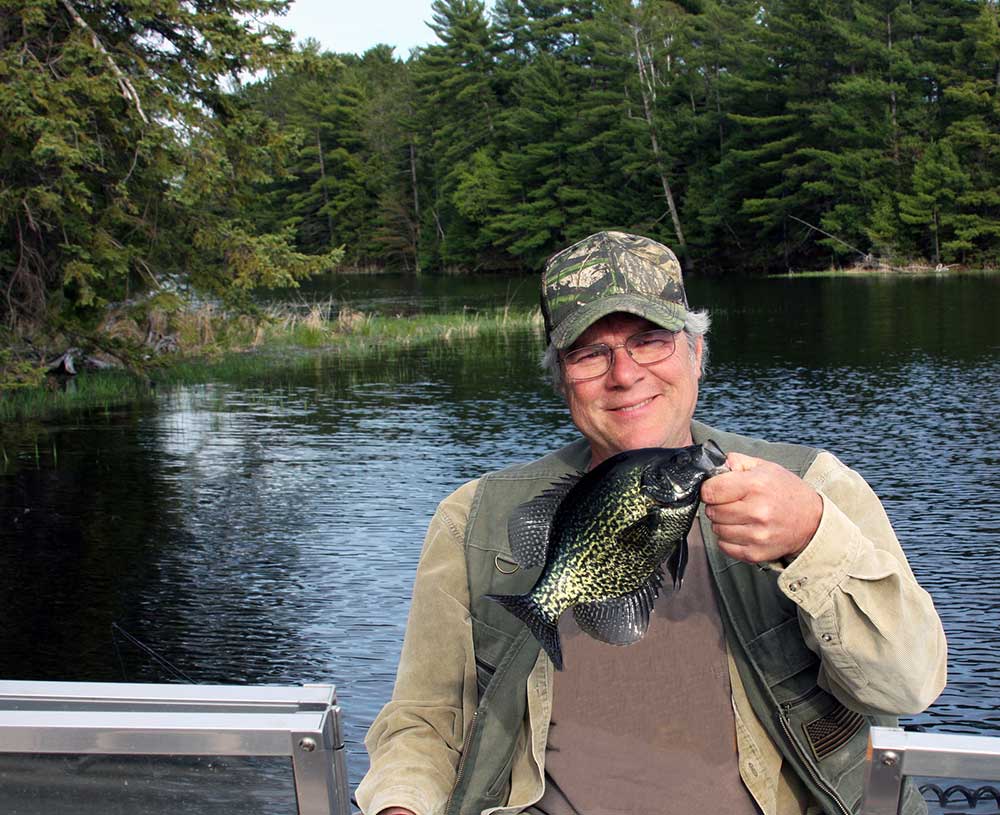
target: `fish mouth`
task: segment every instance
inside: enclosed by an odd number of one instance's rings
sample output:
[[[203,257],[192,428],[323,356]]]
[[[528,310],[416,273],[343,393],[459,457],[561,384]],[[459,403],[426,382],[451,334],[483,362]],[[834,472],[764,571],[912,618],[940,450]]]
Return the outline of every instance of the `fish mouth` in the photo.
[[[726,455],[714,440],[710,439],[702,446],[700,458],[702,466],[709,477],[728,472],[731,470],[726,463]]]

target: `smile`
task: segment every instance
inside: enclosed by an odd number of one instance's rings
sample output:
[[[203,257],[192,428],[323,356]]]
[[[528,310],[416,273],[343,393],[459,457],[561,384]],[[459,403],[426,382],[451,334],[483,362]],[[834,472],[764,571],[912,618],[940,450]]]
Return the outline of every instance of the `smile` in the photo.
[[[652,402],[655,397],[651,397],[634,404],[610,409],[612,412],[625,413],[637,411],[641,409]]]

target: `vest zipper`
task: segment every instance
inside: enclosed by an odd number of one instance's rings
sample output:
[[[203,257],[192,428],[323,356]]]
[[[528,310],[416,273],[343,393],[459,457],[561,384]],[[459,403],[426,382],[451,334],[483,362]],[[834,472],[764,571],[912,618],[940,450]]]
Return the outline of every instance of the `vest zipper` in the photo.
[[[451,812],[451,807],[461,779],[468,756],[468,748],[472,743],[477,725],[479,720],[479,708],[473,714],[468,733],[462,747],[462,753],[456,769],[456,778],[445,808],[445,813]]]
[[[820,789],[824,790],[844,815],[851,815],[850,811],[837,793],[819,774],[809,760],[800,744],[794,737],[790,726],[783,713],[779,712],[777,717],[780,724],[788,741],[792,745],[810,776]]]

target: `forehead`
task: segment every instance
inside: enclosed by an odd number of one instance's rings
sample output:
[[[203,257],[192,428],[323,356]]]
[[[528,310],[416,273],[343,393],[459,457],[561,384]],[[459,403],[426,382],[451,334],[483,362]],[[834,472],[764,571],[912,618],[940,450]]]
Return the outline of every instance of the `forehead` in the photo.
[[[619,341],[639,332],[661,328],[662,327],[644,318],[624,312],[615,312],[604,317],[594,323],[585,330],[571,346],[575,348],[598,343],[609,343],[613,340]]]

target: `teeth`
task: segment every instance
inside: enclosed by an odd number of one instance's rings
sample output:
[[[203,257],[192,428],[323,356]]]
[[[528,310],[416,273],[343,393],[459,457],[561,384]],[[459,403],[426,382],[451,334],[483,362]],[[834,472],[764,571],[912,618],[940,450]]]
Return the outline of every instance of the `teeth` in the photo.
[[[641,402],[634,405],[618,408],[615,409],[616,411],[621,412],[627,412],[639,409],[647,404],[652,401],[652,396],[651,398],[646,399]]]

